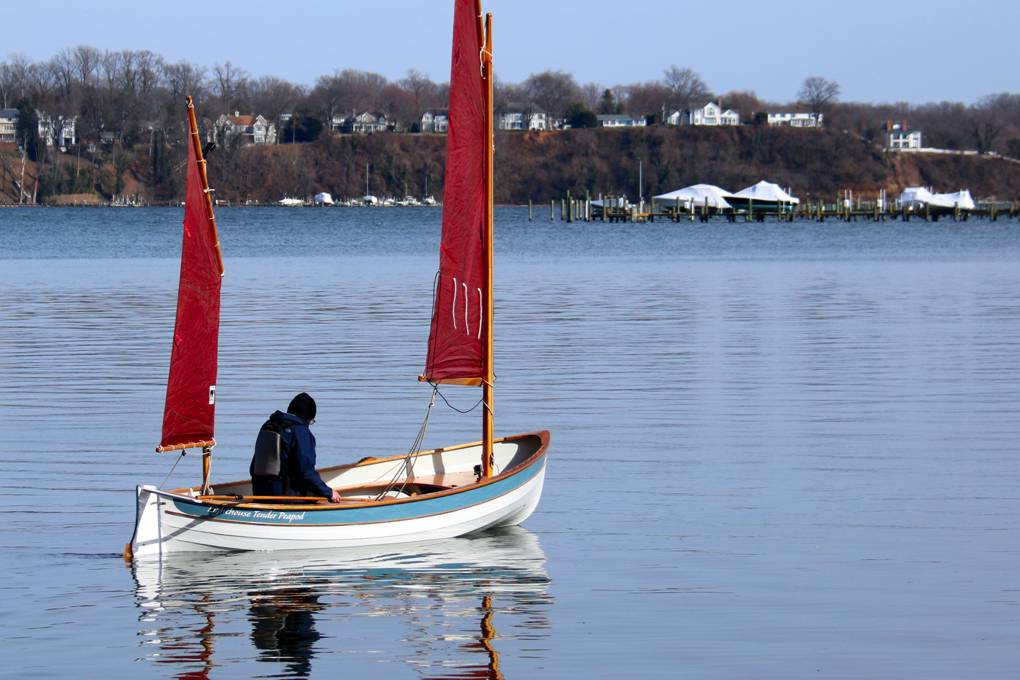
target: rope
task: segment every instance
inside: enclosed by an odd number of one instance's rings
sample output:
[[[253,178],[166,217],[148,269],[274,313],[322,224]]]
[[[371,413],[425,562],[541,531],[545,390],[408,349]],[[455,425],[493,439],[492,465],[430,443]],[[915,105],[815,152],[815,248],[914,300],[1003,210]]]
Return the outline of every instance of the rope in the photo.
[[[397,493],[402,493],[413,470],[412,458],[420,451],[427,432],[432,410],[436,402],[436,396],[439,392],[438,387],[433,384],[433,392],[423,421],[416,437],[402,463],[396,470],[393,476],[382,491],[376,496],[375,500],[380,500],[395,487],[401,476],[402,471],[408,471],[403,476],[403,480]]]
[[[467,409],[463,410],[452,405],[443,393],[438,390],[438,385],[430,381],[429,384],[432,385],[435,391],[447,406],[458,413],[463,414],[467,414],[473,411],[484,401],[481,397],[474,405]]]
[[[170,477],[174,471],[177,465],[183,458],[186,454],[188,450],[184,449],[179,456],[164,479],[160,484],[158,488],[163,488]]]

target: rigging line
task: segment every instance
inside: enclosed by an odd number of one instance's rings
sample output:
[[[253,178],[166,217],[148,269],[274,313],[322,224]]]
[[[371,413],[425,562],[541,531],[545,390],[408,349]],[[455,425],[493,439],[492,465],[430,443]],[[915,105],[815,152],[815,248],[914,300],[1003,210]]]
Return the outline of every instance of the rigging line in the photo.
[[[407,470],[404,475],[404,479],[398,492],[402,493],[413,470],[413,466],[410,461],[413,456],[420,452],[427,431],[432,409],[436,402],[436,395],[438,388],[433,384],[433,393],[430,400],[425,417],[416,437],[404,459],[403,463],[398,466],[390,480],[381,492],[376,496],[375,500],[381,500],[387,493],[393,489],[400,477],[402,471]]]
[[[183,449],[181,453],[162,482],[160,484],[158,488],[163,488],[170,477],[174,471],[177,465],[183,458],[186,454],[188,450]]]
[[[433,386],[439,396],[449,408],[461,414],[468,414],[475,410],[483,401],[481,398],[471,407],[465,410],[460,409],[452,405],[443,393],[438,388],[438,384],[430,381],[429,384]]]

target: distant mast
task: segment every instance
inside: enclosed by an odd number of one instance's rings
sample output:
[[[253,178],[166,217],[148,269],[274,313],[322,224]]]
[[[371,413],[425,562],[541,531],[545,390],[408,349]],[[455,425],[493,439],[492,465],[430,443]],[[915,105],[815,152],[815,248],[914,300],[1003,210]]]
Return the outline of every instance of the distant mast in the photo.
[[[215,445],[214,424],[221,285],[224,268],[197,122],[191,97],[187,97],[187,108],[190,129],[180,277],[177,308],[167,389],[161,442],[155,451],[160,452],[197,448],[204,449],[203,486],[207,487],[211,448]]]
[[[492,233],[492,86],[491,13],[483,18],[480,0],[455,0],[453,42],[451,67],[449,121],[444,190],[440,262],[425,370],[421,378],[435,384],[481,385],[483,389],[483,476],[490,476],[493,433],[493,364]]]

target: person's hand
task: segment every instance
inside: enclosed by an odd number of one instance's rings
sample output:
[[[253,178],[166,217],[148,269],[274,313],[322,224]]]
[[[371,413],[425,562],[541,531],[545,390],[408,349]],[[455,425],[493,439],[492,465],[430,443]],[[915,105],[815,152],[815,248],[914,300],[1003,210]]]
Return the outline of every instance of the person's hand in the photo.
[[[340,494],[337,490],[333,490],[330,500],[333,503],[337,503],[341,502],[342,498]]]

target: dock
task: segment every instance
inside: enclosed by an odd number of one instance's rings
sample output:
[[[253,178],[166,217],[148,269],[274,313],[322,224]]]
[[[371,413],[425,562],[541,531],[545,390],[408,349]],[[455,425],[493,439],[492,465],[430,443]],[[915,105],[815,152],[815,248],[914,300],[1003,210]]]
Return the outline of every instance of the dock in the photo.
[[[568,194],[563,198],[549,202],[549,221],[590,222],[595,221],[633,223],[664,221],[678,223],[720,220],[732,223],[776,221],[781,222],[808,221],[876,222],[897,221],[907,222],[911,221],[936,222],[943,220],[955,221],[1013,219],[1020,219],[1020,201],[978,202],[974,209],[944,208],[927,205],[917,208],[900,207],[889,201],[865,201],[803,202],[799,204],[769,205],[758,206],[751,204],[744,208],[719,210],[705,206],[676,204],[672,206],[643,201],[628,203],[625,199],[599,196],[593,199],[589,193],[581,198]],[[528,221],[534,221],[534,204],[528,201]]]

